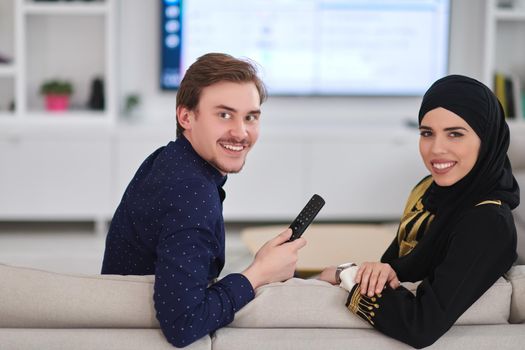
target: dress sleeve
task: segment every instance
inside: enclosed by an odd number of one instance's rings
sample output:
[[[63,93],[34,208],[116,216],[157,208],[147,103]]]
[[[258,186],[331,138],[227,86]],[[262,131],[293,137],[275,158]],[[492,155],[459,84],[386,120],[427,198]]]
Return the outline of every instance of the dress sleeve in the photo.
[[[441,262],[419,286],[415,296],[402,286],[394,290],[387,288],[380,294],[370,297],[361,295],[358,285],[354,286],[347,299],[347,307],[383,333],[417,348],[428,346],[434,342],[448,330],[454,323],[498,278],[510,268],[515,258],[516,234],[510,211],[491,205],[485,205],[474,209],[459,221],[452,232],[444,258]]]
[[[383,254],[381,258],[381,262],[384,263],[389,263],[398,258],[399,256],[399,247],[397,235],[396,235],[393,240],[389,246]]]
[[[166,215],[163,221],[163,228],[157,247],[157,262],[155,272],[154,299],[157,319],[164,334],[169,342],[178,347],[186,346],[232,321],[236,312],[254,298],[254,291],[249,281],[241,274],[230,274],[210,285],[210,280],[215,277],[212,272],[215,268],[216,260],[220,255],[221,243],[216,231],[221,208],[206,203],[202,198],[207,198],[212,189],[199,186],[190,186],[190,193],[182,192],[178,202],[184,205],[174,205]],[[199,196],[199,191],[203,192],[206,196]],[[210,202],[217,203],[219,199]]]

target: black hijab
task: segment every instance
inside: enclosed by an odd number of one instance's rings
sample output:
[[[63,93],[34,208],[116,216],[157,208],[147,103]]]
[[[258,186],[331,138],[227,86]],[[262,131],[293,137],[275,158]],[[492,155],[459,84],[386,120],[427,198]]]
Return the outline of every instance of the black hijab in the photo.
[[[507,155],[510,140],[509,131],[501,105],[490,89],[477,80],[462,75],[450,75],[436,81],[424,95],[419,114],[419,125],[427,112],[439,107],[444,108],[458,115],[469,124],[481,140],[481,144],[478,158],[472,170],[462,179],[453,185],[446,187],[441,187],[434,182],[424,196],[423,203],[426,209],[437,214],[452,213],[463,207],[472,206],[484,200],[500,200],[507,204],[512,209],[519,205],[520,198],[518,185],[512,173],[511,165]]]
[[[519,187],[512,173],[511,165],[507,155],[510,137],[503,110],[495,95],[485,85],[474,79],[458,75],[450,75],[435,82],[424,95],[419,114],[420,124],[426,113],[436,108],[441,107],[455,113],[469,124],[481,140],[480,148],[477,160],[471,171],[463,178],[451,186],[443,187],[432,182],[422,198],[423,208],[419,210],[433,214],[433,221],[424,229],[423,238],[408,255],[398,256],[400,251],[387,250],[382,258],[382,262],[389,262],[396,271],[400,279],[416,281],[427,277],[428,269],[446,248],[453,227],[462,215],[479,203],[486,200],[500,200],[513,209],[519,204]],[[398,231],[398,237],[404,233]]]

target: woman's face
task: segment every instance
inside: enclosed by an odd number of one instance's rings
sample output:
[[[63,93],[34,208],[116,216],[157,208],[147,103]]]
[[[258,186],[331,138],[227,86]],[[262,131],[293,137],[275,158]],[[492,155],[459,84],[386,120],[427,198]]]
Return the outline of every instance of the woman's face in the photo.
[[[434,181],[440,186],[450,186],[456,183],[468,174],[474,166],[478,157],[481,141],[477,134],[474,131],[463,119],[456,114],[446,109],[440,107],[427,112],[421,121],[419,149],[426,168],[430,171]]]

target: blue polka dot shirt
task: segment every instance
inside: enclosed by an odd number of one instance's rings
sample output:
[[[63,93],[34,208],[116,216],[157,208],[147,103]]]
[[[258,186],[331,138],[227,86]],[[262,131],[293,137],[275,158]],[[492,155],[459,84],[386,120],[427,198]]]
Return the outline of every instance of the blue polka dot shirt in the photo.
[[[168,341],[178,347],[185,346],[231,322],[236,312],[254,298],[254,292],[250,283],[243,274],[230,274],[215,282],[225,263],[225,247],[224,222],[222,214],[222,205],[225,195],[222,187],[227,179],[198,155],[185,138],[181,137],[156,151],[143,162],[125,192],[112,220],[107,238],[102,270],[102,274],[140,275],[155,274],[154,303],[159,324]]]

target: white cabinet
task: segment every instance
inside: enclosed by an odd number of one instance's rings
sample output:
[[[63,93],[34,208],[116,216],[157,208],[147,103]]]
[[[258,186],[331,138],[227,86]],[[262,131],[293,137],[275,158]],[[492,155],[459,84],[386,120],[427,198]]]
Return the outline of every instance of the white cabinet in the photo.
[[[224,216],[226,220],[238,221],[255,220],[285,220],[300,210],[309,197],[309,190],[306,185],[306,179],[305,166],[306,156],[303,142],[296,143],[288,138],[279,136],[265,135],[258,142],[248,156],[246,165],[240,174],[231,174],[225,186],[226,194],[226,199],[224,203]],[[112,183],[111,210],[114,211],[132,177],[146,157],[162,146],[175,139],[175,121],[172,128],[138,125],[122,125],[115,129],[113,142]]]
[[[326,204],[319,214],[319,219],[340,221],[351,220],[394,220],[400,215],[410,190],[427,172],[422,164],[417,148],[418,133],[416,129],[408,129],[399,127],[385,128],[345,128],[328,132],[317,129],[306,130],[298,135],[291,130],[265,131],[254,150],[249,154],[245,168],[239,175],[230,175],[226,188],[227,195],[224,207],[225,219],[234,221],[259,220],[266,221],[279,220],[288,221],[294,218],[313,194],[317,193],[326,200]]]
[[[112,186],[110,208],[111,216],[120,202],[125,190],[139,167],[146,158],[158,148],[165,145],[170,141],[175,139],[176,131],[175,119],[171,128],[167,128],[148,126],[121,125],[114,130],[112,141],[112,152],[113,156],[111,178]]]
[[[291,137],[284,137],[279,135],[263,134],[254,148],[248,155],[244,169],[238,174],[228,175],[228,180],[225,186],[226,198],[224,205],[224,216],[226,220],[239,221],[254,220],[258,221],[289,220],[300,211],[313,194],[308,185],[308,167],[309,147],[304,140]]]
[[[0,137],[0,220],[88,220],[99,221],[107,218],[109,201],[111,156],[110,149],[110,131],[106,128],[84,128],[80,130],[56,130],[43,132],[40,128],[26,129],[1,129]]]
[[[0,64],[0,124],[26,124],[34,122],[72,123],[79,122],[94,124],[110,124],[116,119],[115,94],[115,8],[116,0],[76,1],[66,1],[0,0],[0,54],[10,59],[10,64]],[[74,89],[67,111],[49,113],[44,104],[44,99],[39,90],[45,81],[58,80],[70,81]],[[88,103],[91,96],[94,78],[100,78],[103,83],[103,97],[105,105],[103,109],[89,108]],[[7,110],[14,101],[14,111]]]
[[[303,140],[298,143],[277,135],[263,135],[248,156],[246,165],[240,174],[230,174],[225,189],[227,193],[224,205],[224,216],[226,220],[238,221],[255,220],[285,220],[300,210],[308,198],[309,192],[306,183],[305,163],[306,161]],[[140,165],[146,157],[162,146],[175,139],[175,120],[172,128],[138,125],[121,125],[115,129],[113,144],[114,159],[112,165],[112,211],[116,208],[127,186]]]
[[[311,166],[309,170],[310,176],[310,187],[315,188],[318,193],[322,194],[326,201],[325,207],[320,214],[320,218],[336,220],[381,220],[398,218],[401,214],[410,191],[417,182],[428,173],[423,165],[418,152],[418,133],[416,129],[400,130],[396,128],[389,130],[378,129],[374,131],[349,130],[345,132],[346,136],[340,135],[329,140],[316,141],[312,147]]]
[[[228,221],[290,221],[296,216],[313,194],[317,193],[325,198],[326,204],[318,217],[323,220],[396,220],[401,213],[410,190],[427,172],[422,164],[417,148],[418,133],[416,129],[394,127],[373,128],[345,128],[328,131],[314,128],[298,133],[287,127],[264,130],[254,148],[248,155],[245,166],[239,174],[230,174],[225,187],[224,218]],[[112,196],[111,213],[115,209],[132,177],[143,160],[156,149],[174,139],[175,129],[155,127],[128,126],[117,128],[114,137],[112,169]]]

